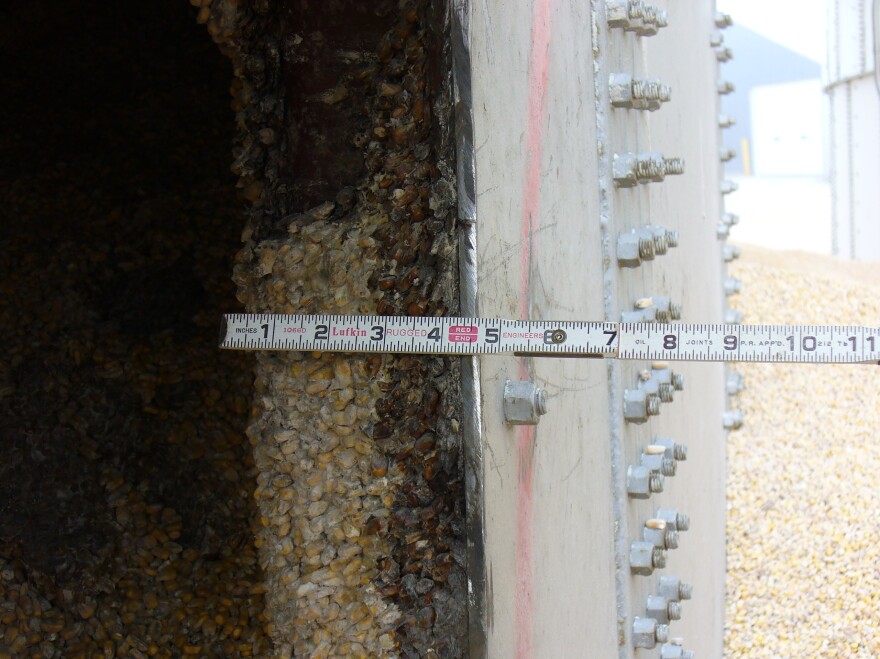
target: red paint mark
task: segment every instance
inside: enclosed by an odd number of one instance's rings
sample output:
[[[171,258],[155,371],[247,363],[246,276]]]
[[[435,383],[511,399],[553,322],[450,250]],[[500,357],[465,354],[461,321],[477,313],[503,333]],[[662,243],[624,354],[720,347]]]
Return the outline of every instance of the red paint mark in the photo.
[[[528,74],[528,104],[526,134],[526,166],[520,238],[519,318],[528,319],[530,306],[529,293],[530,266],[537,228],[541,178],[540,173],[546,114],[545,94],[549,70],[550,16],[552,0],[535,0],[533,8],[530,55]],[[533,462],[535,443],[535,430],[533,426],[519,426],[517,433],[517,454],[518,476],[515,583],[515,659],[528,659],[532,656],[533,636]],[[528,379],[528,365],[525,359],[520,359],[518,369],[520,379]]]

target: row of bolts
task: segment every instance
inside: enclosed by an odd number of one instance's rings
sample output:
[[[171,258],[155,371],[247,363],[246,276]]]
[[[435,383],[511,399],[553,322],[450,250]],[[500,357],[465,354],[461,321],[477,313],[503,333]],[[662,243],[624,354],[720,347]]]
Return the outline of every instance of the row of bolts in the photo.
[[[669,637],[669,623],[681,617],[681,601],[691,599],[692,587],[674,576],[660,576],[657,593],[647,597],[645,617],[635,617],[632,626],[633,647],[651,649],[660,644],[660,659],[693,659],[693,652],[683,649],[681,639]],[[679,534],[689,528],[689,517],[672,508],[660,508],[643,526],[641,540],[632,542],[630,548],[630,569],[633,574],[648,576],[665,567],[667,550],[679,547]],[[642,451],[640,464],[628,466],[626,477],[627,494],[632,498],[645,499],[663,490],[665,477],[675,476],[678,462],[687,460],[687,447],[668,438],[657,438]],[[666,363],[656,362],[640,374],[637,388],[624,390],[624,419],[639,424],[660,413],[660,403],[673,401],[674,392],[683,390],[684,377],[672,371]],[[614,154],[611,175],[616,187],[625,188],[663,180],[666,176],[683,174],[684,160],[652,152]],[[635,268],[678,245],[678,233],[656,225],[647,225],[618,235],[617,258],[619,267]],[[614,73],[609,76],[609,94],[612,107],[653,111],[672,98],[670,88],[654,78],[634,78],[628,74]],[[667,24],[666,12],[638,0],[606,4],[608,26],[650,37]],[[545,393],[532,383],[508,381],[505,386],[504,411],[509,423],[535,423],[546,410]],[[622,312],[621,323],[667,322],[681,318],[681,307],[664,295],[636,300],[634,310]],[[732,57],[719,32],[713,32],[709,40],[719,62],[729,61]],[[717,229],[717,237],[724,242],[738,219],[736,215],[724,213]],[[729,430],[740,428],[744,418],[740,410],[730,410],[723,415],[723,426]],[[734,396],[744,388],[743,376],[729,372],[725,384],[727,393]],[[730,296],[740,292],[741,281],[728,276],[723,283],[725,295]],[[721,251],[725,263],[739,258],[740,248],[724,244]],[[742,321],[742,313],[729,308],[725,313],[724,323],[738,324]],[[716,28],[724,29],[733,23],[727,14],[718,13],[715,17]],[[736,183],[722,180],[720,191],[723,196],[737,190]],[[735,91],[731,83],[722,80],[717,87],[718,94],[725,95]],[[732,118],[719,114],[718,125],[723,129],[735,125]],[[719,160],[726,162],[736,156],[734,149],[722,149]]]
[[[634,617],[632,628],[633,647],[653,649],[660,643],[660,659],[693,659],[693,652],[683,649],[681,640],[669,637],[669,623],[681,617],[681,601],[691,598],[692,587],[673,576],[660,576],[657,593],[647,597],[645,617]],[[642,527],[642,539],[631,543],[629,559],[632,574],[648,576],[665,567],[667,551],[679,547],[679,534],[689,529],[689,517],[672,508],[660,508]],[[652,494],[663,490],[665,478],[676,474],[678,462],[687,460],[687,447],[668,438],[656,438],[642,452],[639,465],[629,465],[626,475],[627,494],[634,499],[648,499]],[[639,424],[660,413],[660,403],[673,402],[674,392],[683,390],[684,377],[671,371],[667,363],[655,363],[640,373],[637,388],[624,390],[624,419]],[[684,164],[680,158],[667,158],[659,153],[624,153],[613,156],[612,175],[616,187],[625,188],[663,180],[665,176],[683,174]],[[649,225],[618,235],[617,257],[619,267],[634,268],[678,245],[678,233],[659,226]],[[612,74],[609,78],[610,100],[613,107],[655,111],[671,98],[671,89],[656,79],[638,79],[625,74]],[[664,295],[636,300],[633,311],[622,312],[621,322],[667,322],[681,319],[681,307]],[[732,59],[731,49],[723,47],[721,32],[713,32],[709,39],[719,63]],[[717,239],[725,241],[739,217],[725,212],[717,228]],[[744,387],[743,376],[729,371],[725,384],[728,395],[736,395]],[[726,411],[722,420],[725,429],[737,429],[743,424],[743,414],[737,410]],[[639,14],[644,4],[639,1],[616,3],[615,17],[625,7],[627,15]],[[727,276],[723,283],[725,297],[740,293],[741,281]],[[727,264],[740,256],[740,248],[723,244],[722,258]],[[728,15],[717,13],[714,24],[720,30],[733,24]],[[729,309],[725,312],[724,323],[742,322],[742,313]],[[735,87],[725,80],[717,84],[718,95],[733,93]],[[726,195],[738,189],[734,182],[722,180],[719,193]],[[734,126],[734,119],[722,114],[718,116],[719,129]],[[724,148],[719,155],[722,164],[735,157],[735,150]]]

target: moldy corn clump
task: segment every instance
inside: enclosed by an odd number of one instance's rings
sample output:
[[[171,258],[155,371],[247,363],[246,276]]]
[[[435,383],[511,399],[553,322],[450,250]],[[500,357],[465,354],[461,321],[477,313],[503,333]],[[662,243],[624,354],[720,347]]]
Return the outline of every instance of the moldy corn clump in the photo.
[[[200,17],[231,56],[237,78],[233,87],[240,131],[234,168],[245,196],[253,204],[234,274],[240,298],[250,312],[357,314],[443,315],[456,312],[456,224],[451,135],[450,68],[444,31],[445,5],[423,1],[333,4],[307,7],[297,2],[241,4],[216,0],[202,3]],[[262,517],[257,542],[267,581],[267,613],[277,656],[348,657],[456,657],[466,653],[466,583],[463,528],[464,512],[456,360],[431,357],[298,354],[259,354],[250,437],[259,474],[256,496]]]
[[[876,448],[880,419],[880,382],[876,367],[862,365],[735,364],[735,369],[745,375],[746,390],[731,400],[747,414],[746,426],[729,435],[727,624],[725,657],[875,657],[880,655],[880,630],[876,621],[880,594],[878,524],[874,510],[880,462]],[[880,317],[880,270],[876,264],[850,262],[814,255],[768,251],[750,247],[731,271],[745,283],[737,304],[745,313],[745,323],[863,325],[876,328]]]

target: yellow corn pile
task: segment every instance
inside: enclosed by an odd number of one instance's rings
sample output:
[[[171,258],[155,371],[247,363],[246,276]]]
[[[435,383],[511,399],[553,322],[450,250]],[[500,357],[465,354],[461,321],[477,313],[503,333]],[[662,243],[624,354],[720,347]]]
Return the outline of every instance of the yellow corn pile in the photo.
[[[843,366],[752,364],[734,367],[746,377],[746,389],[733,400],[748,415],[745,427],[729,436],[727,536],[728,559],[726,657],[880,657],[880,626],[877,613],[880,592],[880,521],[875,513],[880,465],[877,438],[880,427],[880,370],[868,365]],[[744,280],[743,293],[733,300],[745,314],[745,323],[824,324],[880,326],[880,264],[851,263],[828,257],[748,248],[731,273]]]

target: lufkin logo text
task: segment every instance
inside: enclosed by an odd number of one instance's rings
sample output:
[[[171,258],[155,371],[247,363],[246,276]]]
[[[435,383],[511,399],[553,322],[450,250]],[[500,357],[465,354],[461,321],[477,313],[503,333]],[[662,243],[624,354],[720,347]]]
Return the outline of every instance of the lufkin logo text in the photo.
[[[366,336],[368,332],[364,329],[355,328],[351,327],[346,327],[341,329],[333,327],[331,331],[332,336],[345,337],[353,337]]]

